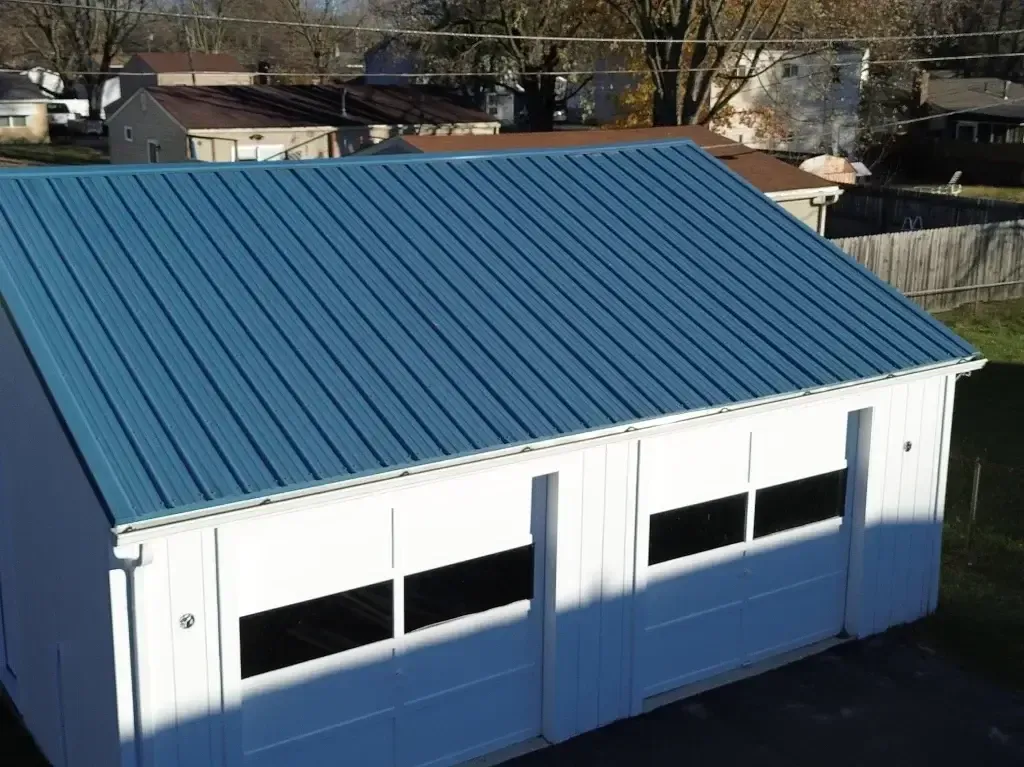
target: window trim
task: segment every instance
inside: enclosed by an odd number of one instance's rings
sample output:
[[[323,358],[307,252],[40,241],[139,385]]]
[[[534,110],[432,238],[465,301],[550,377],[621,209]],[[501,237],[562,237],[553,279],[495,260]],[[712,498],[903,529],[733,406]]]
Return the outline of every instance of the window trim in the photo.
[[[134,142],[134,132],[132,126],[125,125],[123,129],[124,140],[128,142]]]
[[[162,148],[158,139],[147,139],[147,163],[152,164],[158,164],[162,161],[160,156]],[[156,160],[152,160],[152,151],[155,147],[156,151]]]

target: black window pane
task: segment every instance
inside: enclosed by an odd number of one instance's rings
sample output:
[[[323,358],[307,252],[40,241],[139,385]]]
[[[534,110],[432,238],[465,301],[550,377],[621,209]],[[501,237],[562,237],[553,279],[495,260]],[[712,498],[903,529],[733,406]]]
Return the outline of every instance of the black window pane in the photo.
[[[533,545],[522,547],[407,576],[405,580],[405,630],[409,632],[456,618],[484,611],[533,597]]]
[[[831,518],[844,516],[846,485],[846,469],[839,471],[807,478],[758,490],[755,495],[754,518],[754,538],[798,527]]]
[[[242,679],[391,638],[393,634],[393,582],[388,581],[247,616],[240,618],[240,644]]]
[[[652,565],[743,541],[745,537],[747,494],[742,494],[654,514],[650,519],[648,564]]]

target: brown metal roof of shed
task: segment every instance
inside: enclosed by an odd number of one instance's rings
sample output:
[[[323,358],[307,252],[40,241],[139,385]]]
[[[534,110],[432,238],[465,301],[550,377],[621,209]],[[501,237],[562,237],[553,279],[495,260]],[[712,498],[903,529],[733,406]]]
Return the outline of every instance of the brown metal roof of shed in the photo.
[[[483,123],[494,122],[494,118],[480,110],[460,104],[445,91],[423,86],[345,85],[278,85],[168,86],[150,87],[145,90],[186,129],[258,129],[295,127]]]
[[[689,139],[703,148],[764,193],[826,188],[834,183],[801,170],[767,154],[732,141],[702,126],[666,126],[662,127],[610,130],[570,130],[528,133],[504,133],[492,135],[402,136],[401,140],[423,152],[479,152],[503,150],[553,148],[673,139]]]

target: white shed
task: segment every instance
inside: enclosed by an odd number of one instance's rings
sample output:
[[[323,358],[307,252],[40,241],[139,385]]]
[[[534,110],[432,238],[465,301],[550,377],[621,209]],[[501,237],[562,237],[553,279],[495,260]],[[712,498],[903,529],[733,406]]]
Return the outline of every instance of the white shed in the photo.
[[[929,613],[936,605],[945,478],[955,379],[983,364],[973,349],[688,141],[456,158],[425,155],[274,164],[18,170],[0,175],[0,429],[0,678],[44,752],[56,765],[275,767],[332,764],[438,767],[566,738],[845,638],[865,636]]]

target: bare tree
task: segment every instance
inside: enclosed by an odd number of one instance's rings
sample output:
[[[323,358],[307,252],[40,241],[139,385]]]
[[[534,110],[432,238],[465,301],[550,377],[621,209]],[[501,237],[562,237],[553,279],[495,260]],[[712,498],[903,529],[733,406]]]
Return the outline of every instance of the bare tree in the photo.
[[[28,44],[67,84],[79,79],[83,83],[90,106],[90,117],[98,120],[102,107],[102,83],[107,79],[111,64],[140,24],[139,11],[146,10],[150,0],[65,0],[61,5],[37,6],[18,6],[23,33]],[[16,11],[8,9],[4,14],[9,20]]]
[[[359,31],[355,29],[339,29],[338,25],[357,27],[363,23],[367,13],[366,9],[347,0],[283,0],[280,5],[281,20],[302,24],[291,29],[291,38],[296,45],[295,60],[319,79],[330,73],[332,62],[339,61],[350,49],[361,45]]]
[[[521,90],[529,129],[537,131],[552,130],[556,110],[572,97],[590,80],[586,77],[560,81],[552,72],[592,66],[595,59],[594,45],[588,51],[570,42],[534,38],[571,38],[593,27],[599,8],[599,0],[413,0],[403,8],[404,20],[431,30],[447,30],[496,36],[492,38],[425,38],[414,43],[436,65],[456,75],[461,71],[490,72],[490,77],[477,78],[477,85],[502,85]]]
[[[750,77],[727,76],[742,55],[749,71],[756,70],[767,44],[779,30],[790,0],[604,0],[644,41],[644,57],[653,85],[652,123],[656,125],[689,124],[711,120],[724,108]],[[700,42],[683,44],[683,38]],[[722,86],[712,91],[716,79]]]
[[[230,38],[230,28],[224,20],[225,16],[245,15],[246,4],[237,0],[184,0],[180,10],[191,15],[191,18],[183,19],[181,25],[184,44],[187,50],[206,53],[219,53],[224,49]]]

